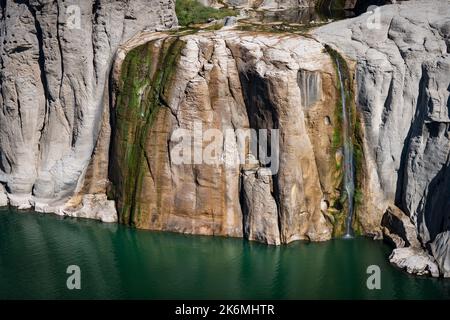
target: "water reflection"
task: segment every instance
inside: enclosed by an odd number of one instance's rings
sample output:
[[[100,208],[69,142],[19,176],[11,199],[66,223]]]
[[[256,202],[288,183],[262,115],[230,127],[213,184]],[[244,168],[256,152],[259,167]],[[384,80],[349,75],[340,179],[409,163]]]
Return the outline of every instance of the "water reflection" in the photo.
[[[86,220],[61,219],[54,216],[31,213],[14,213],[3,210],[0,215],[0,298],[156,298],[229,299],[254,298],[258,299],[345,298],[450,298],[450,282],[440,279],[411,277],[387,264],[388,248],[381,243],[366,239],[338,240],[321,243],[309,243],[298,242],[282,247],[267,246],[238,239],[186,236],[175,234],[140,231],[112,224],[104,224]],[[70,291],[66,289],[66,267],[72,264],[79,265],[82,271],[82,291]],[[382,290],[371,291],[366,288],[366,267],[372,264],[378,264],[382,271]]]

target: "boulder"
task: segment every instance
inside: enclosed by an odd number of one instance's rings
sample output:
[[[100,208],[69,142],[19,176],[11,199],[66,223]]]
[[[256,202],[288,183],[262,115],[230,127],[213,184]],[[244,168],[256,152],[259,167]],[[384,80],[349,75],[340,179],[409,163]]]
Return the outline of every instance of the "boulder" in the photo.
[[[417,232],[416,228],[413,224],[408,216],[397,207],[391,204],[387,209],[382,219],[381,223],[384,239],[388,240],[393,244],[395,248],[412,247],[416,248],[420,248],[421,244],[417,238]]]
[[[430,275],[434,277],[439,277],[439,270],[434,258],[419,248],[406,247],[404,248],[400,248],[394,249],[392,253],[389,258],[390,262],[401,269],[403,269],[411,274],[422,275]]]
[[[273,183],[271,175],[265,168],[261,168],[256,171],[245,171],[242,176],[243,194],[243,207],[244,229],[244,236],[250,240],[254,240],[269,244],[278,245],[281,243],[278,219],[278,211],[276,202],[273,196]]]

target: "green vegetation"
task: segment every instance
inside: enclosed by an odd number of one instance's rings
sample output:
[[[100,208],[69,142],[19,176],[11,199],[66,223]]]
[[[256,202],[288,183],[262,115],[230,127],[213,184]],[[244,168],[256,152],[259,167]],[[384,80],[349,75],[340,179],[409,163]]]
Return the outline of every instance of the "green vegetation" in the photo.
[[[238,14],[236,10],[230,9],[229,8],[217,9],[205,6],[200,3],[196,0],[176,0],[176,12],[178,19],[179,24],[182,26],[189,26],[189,25],[206,23],[210,19],[216,19],[216,20],[224,18],[228,16],[235,16]]]
[[[335,153],[338,149],[342,147],[343,143],[342,122],[342,102],[339,98],[335,106],[334,113],[334,117],[336,120],[334,126],[332,141],[333,153]],[[338,90],[340,90],[340,85],[338,80],[338,86],[339,84]]]
[[[345,233],[345,229],[346,213],[344,210],[335,210],[333,214],[334,220],[333,237],[338,238],[338,237],[342,237]]]
[[[360,120],[355,103],[352,79],[351,74],[346,61],[340,54],[329,46],[324,46],[333,61],[335,69],[338,73],[336,60],[338,60],[341,68],[341,72],[345,88],[346,100],[349,104],[349,108],[351,129],[350,135],[352,140],[355,169],[355,179],[354,212],[355,216],[353,226],[355,234],[360,234],[361,226],[358,219],[358,216],[364,204],[364,195],[362,191],[364,172],[363,168],[364,158],[362,143],[362,132]],[[345,192],[340,199],[333,199],[332,205],[335,210],[334,216],[335,220],[334,229],[334,235],[339,236],[343,234],[346,214],[344,209],[347,198]],[[342,102],[340,98],[335,107],[335,116],[336,122],[333,133],[332,142],[332,157],[334,157],[338,149],[342,147],[343,143],[342,130]],[[340,187],[342,190],[343,176],[343,169],[341,164],[337,163],[336,159],[333,159]],[[337,78],[336,82],[338,86],[336,90],[341,91],[341,86],[340,82]]]
[[[114,146],[117,157],[116,175],[118,175],[118,183],[122,184],[121,193],[113,195],[118,201],[118,210],[121,223],[135,225],[140,223],[141,211],[141,204],[140,197],[146,165],[145,148],[149,131],[157,116],[161,106],[165,105],[170,92],[172,80],[176,70],[177,62],[184,44],[184,42],[175,37],[166,38],[160,50],[154,41],[135,48],[128,53],[122,65],[121,78],[118,92],[115,116],[116,135],[114,141]]]
[[[354,126],[354,130],[353,137],[354,135],[353,146],[354,153],[355,173],[355,197],[354,195],[355,213],[358,214],[362,210],[364,210],[364,202],[363,185],[364,181],[363,181],[365,174],[364,167],[365,159],[364,161],[363,141],[363,137],[362,128],[361,124],[360,117],[357,113],[356,107],[353,103],[352,111],[352,115]],[[355,230],[359,230],[361,228],[355,228]]]

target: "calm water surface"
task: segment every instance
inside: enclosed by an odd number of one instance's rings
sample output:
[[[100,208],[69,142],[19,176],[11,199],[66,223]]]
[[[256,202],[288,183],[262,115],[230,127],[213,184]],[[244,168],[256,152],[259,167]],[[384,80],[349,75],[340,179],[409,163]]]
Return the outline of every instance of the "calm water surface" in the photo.
[[[56,216],[0,209],[0,299],[31,298],[47,299],[112,298],[126,299],[130,298],[221,299],[327,299],[426,298],[450,298],[450,280],[436,279],[410,276],[392,267],[386,262],[390,249],[381,242],[362,238],[350,240],[336,240],[323,243],[311,243],[297,242],[286,246],[272,247],[236,239],[205,237],[141,231],[113,224],[104,224],[89,220],[63,219]],[[66,287],[66,268],[73,264],[81,266],[81,290],[70,291]],[[375,264],[380,265],[382,290],[371,291],[366,288],[367,266]]]

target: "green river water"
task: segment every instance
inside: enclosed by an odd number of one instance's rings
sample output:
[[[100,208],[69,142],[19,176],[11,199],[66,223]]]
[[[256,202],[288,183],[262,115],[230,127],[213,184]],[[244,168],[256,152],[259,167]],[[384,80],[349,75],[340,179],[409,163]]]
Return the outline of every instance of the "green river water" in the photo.
[[[7,209],[0,209],[0,299],[202,299],[409,299],[450,298],[450,280],[410,276],[387,263],[390,248],[381,242],[363,238],[316,243],[296,242],[286,246],[274,247],[245,241],[240,239],[194,236],[136,230],[116,224],[107,224],[81,219],[71,219],[31,212],[18,212]],[[68,290],[66,286],[67,277],[66,270],[69,265],[78,265],[81,270],[81,290]],[[381,290],[369,290],[365,283],[369,276],[366,272],[369,265],[378,265],[381,270]]]

